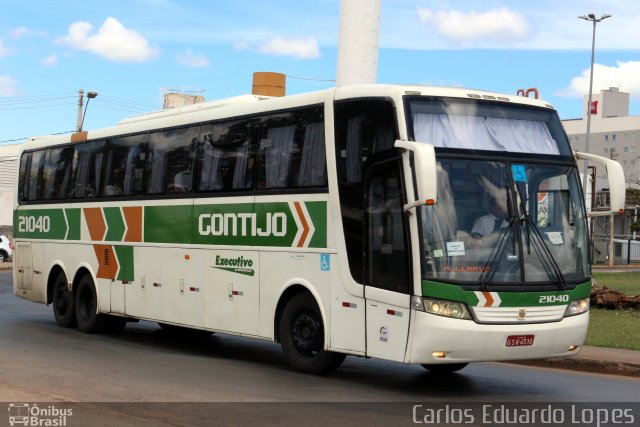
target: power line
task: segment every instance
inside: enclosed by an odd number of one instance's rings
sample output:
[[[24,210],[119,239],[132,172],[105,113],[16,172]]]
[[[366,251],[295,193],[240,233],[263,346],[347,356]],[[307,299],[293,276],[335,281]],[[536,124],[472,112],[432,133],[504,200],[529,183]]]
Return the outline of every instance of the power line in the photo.
[[[53,107],[70,105],[74,105],[74,103],[58,103],[56,104],[42,105],[38,105],[21,107],[1,108],[0,107],[0,111],[4,111],[19,110],[27,109],[46,108]]]
[[[13,105],[20,105],[37,103],[42,102],[47,102],[56,100],[77,98],[75,96],[53,96],[49,97],[43,97],[26,99],[22,99],[14,100],[0,99],[0,105],[4,106]]]
[[[5,140],[0,141],[0,143],[21,141],[29,139],[31,137],[25,137],[21,138]],[[73,133],[76,131],[74,130],[69,130],[71,131],[66,131],[49,134],[49,135],[53,136],[54,135],[61,135],[66,134]]]
[[[336,82],[336,80],[332,79],[320,79],[308,77],[294,76],[290,75],[286,75],[287,78],[289,78],[301,80],[315,81],[322,82]]]

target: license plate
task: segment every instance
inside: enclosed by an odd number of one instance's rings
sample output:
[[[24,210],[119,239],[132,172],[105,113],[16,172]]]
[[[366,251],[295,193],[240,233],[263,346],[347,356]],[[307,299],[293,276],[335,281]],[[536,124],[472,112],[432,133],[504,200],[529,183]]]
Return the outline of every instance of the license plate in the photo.
[[[512,335],[507,337],[506,342],[506,347],[519,346],[529,346],[533,345],[534,339],[534,335]]]

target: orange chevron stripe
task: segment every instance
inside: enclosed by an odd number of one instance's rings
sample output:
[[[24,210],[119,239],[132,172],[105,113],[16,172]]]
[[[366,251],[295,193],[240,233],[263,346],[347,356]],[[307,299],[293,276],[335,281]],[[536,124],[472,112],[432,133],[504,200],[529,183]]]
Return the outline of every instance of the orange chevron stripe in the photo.
[[[117,258],[113,246],[105,245],[93,245],[94,250],[99,264],[98,270],[96,274],[96,278],[115,279],[119,267]]]
[[[142,242],[142,228],[143,208],[139,206],[135,207],[123,207],[122,209],[124,216],[125,222],[127,226],[127,232],[124,238],[124,242]]]
[[[494,302],[494,300],[490,292],[484,291],[482,292],[486,300],[485,307],[492,307]]]
[[[91,240],[96,241],[102,241],[105,234],[106,229],[106,225],[104,219],[101,208],[85,208],[83,209],[89,232]]]
[[[307,222],[299,202],[294,202],[294,205],[303,227],[303,232],[297,245],[297,247],[304,247],[304,245],[306,238],[307,238],[310,231],[310,228]]]

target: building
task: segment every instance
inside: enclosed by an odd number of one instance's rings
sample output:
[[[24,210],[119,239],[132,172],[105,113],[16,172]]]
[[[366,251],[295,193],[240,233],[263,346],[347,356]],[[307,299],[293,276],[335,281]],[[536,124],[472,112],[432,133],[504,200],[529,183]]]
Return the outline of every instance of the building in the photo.
[[[584,114],[582,118],[562,121],[574,151],[586,151],[618,161],[622,165],[628,189],[640,189],[640,116],[629,116],[630,95],[621,91],[614,86],[593,96],[591,107],[588,103],[588,96],[584,97]],[[630,232],[631,225],[637,222],[639,208],[636,196],[627,190],[627,205],[624,214],[612,217],[595,217],[592,223],[593,250],[592,257],[594,263],[606,263],[610,257],[608,246],[610,241],[614,240],[614,264],[623,264],[640,262],[640,245],[636,245],[637,233]],[[596,165],[596,194],[593,207],[597,209],[608,205],[608,184],[605,170],[600,165]],[[585,150],[588,108],[591,108],[591,120],[589,150]],[[613,221],[613,236],[611,236],[611,221]],[[581,169],[584,163],[578,162]]]
[[[593,96],[589,148],[588,152],[616,160],[622,165],[628,188],[640,188],[640,116],[629,116],[629,108],[630,94],[621,92],[618,88],[612,87]],[[573,150],[578,151],[585,151],[588,108],[588,97],[584,96],[584,116],[579,119],[570,119],[562,121]],[[605,170],[596,170],[596,191],[608,187]]]
[[[13,211],[14,199],[17,175],[18,161],[18,155],[22,144],[12,144],[10,145],[0,145],[0,234],[11,235],[13,216]]]

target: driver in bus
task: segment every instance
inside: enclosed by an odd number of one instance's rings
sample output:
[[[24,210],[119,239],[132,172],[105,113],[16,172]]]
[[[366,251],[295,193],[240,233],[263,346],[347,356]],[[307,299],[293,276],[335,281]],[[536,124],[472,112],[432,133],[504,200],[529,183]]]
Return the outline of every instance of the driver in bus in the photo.
[[[507,211],[506,206],[502,206],[493,196],[489,202],[489,206],[488,213],[480,217],[475,220],[471,230],[471,236],[477,239],[479,239],[492,233],[500,230],[508,225],[507,219]]]

